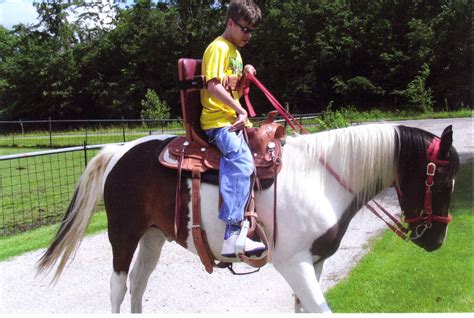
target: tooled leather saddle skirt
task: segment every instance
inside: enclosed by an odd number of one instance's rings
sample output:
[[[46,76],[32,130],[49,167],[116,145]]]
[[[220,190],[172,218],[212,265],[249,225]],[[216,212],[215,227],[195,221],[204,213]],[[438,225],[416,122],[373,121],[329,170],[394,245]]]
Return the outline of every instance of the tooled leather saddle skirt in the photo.
[[[180,169],[184,172],[191,172],[195,169],[198,169],[202,176],[202,181],[218,184],[218,173],[221,153],[217,147],[210,146],[206,147],[195,142],[191,142],[187,141],[186,137],[175,137],[161,152],[159,156],[159,162],[164,166],[173,169]],[[272,122],[266,122],[261,127],[247,129],[249,147],[254,158],[257,180],[261,183],[256,185],[261,189],[269,187],[273,182],[274,177],[278,174],[282,166],[281,158],[282,150],[282,144],[284,136],[284,127],[278,123]]]

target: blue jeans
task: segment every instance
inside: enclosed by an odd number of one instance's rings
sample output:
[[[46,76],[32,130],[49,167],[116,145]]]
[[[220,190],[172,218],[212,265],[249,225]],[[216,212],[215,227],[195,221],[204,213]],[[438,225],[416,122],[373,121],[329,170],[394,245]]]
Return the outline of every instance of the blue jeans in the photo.
[[[229,132],[230,126],[221,128],[211,129],[204,131],[210,140],[210,143],[216,145],[222,154],[220,162],[220,191],[223,201],[219,211],[219,218],[229,225],[238,226],[243,219],[245,206],[249,197],[251,182],[251,176],[254,170],[253,158],[250,150],[244,138],[243,133]]]

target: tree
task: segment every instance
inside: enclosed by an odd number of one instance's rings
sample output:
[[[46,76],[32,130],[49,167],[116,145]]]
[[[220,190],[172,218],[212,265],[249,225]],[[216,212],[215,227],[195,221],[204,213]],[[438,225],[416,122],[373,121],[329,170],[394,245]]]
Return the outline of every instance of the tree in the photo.
[[[170,115],[170,109],[166,102],[160,100],[160,99],[154,90],[148,89],[144,99],[141,100],[142,109],[140,113],[142,118],[149,119],[155,119],[157,120],[168,119]]]
[[[256,0],[263,12],[263,20],[254,32],[251,43],[240,51],[245,62],[256,65],[258,78],[293,112],[309,112],[322,111],[330,103],[334,110],[350,105],[363,109],[396,107],[402,102],[413,108],[425,109],[471,105],[472,87],[472,2],[467,0],[406,1],[390,0]],[[137,0],[130,7],[122,8],[113,2],[93,1],[53,1],[36,1],[41,23],[33,26],[17,25],[11,30],[0,27],[0,115],[3,119],[36,118],[138,118],[142,110],[142,99],[150,89],[170,107],[170,117],[180,117],[179,96],[177,85],[177,62],[180,57],[201,58],[207,44],[224,31],[224,19],[227,1],[199,0],[173,0],[169,1]],[[251,94],[258,113],[263,113],[271,109],[262,94],[252,89]]]

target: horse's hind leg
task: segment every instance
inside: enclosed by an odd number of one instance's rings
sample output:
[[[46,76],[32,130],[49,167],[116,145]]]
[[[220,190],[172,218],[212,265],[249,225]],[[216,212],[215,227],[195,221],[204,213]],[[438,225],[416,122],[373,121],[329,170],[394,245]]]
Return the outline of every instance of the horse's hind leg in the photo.
[[[127,233],[114,230],[114,228],[109,226],[109,239],[112,245],[113,261],[113,270],[110,281],[111,292],[110,297],[112,309],[112,313],[120,313],[120,307],[124,299],[127,289],[127,285],[126,285],[128,273],[133,256],[139,241],[139,236],[130,235],[126,236]],[[121,236],[129,238],[125,241]]]
[[[119,272],[113,271],[111,277],[110,282],[111,292],[110,297],[112,309],[112,313],[120,313],[120,307],[124,299],[127,289],[126,283],[127,279],[127,272]]]
[[[161,231],[155,228],[149,228],[140,240],[138,254],[132,270],[130,273],[131,313],[142,313],[142,300],[148,280],[159,259],[162,247],[165,242],[165,236]]]

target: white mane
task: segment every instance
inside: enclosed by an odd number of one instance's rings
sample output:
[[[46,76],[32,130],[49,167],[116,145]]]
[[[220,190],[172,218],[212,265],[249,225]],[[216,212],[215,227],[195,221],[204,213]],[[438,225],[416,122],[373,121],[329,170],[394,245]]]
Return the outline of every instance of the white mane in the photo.
[[[328,182],[327,178],[335,179],[319,161],[320,156],[329,164],[354,192],[358,194],[357,198],[361,200],[374,196],[376,192],[391,185],[396,175],[396,127],[392,125],[367,125],[351,127],[312,134],[287,137],[283,152],[283,159],[282,179],[293,189],[298,189],[297,185],[304,182],[306,187],[318,187],[317,191],[331,191],[335,189],[325,189],[325,185],[335,186],[333,182]]]

